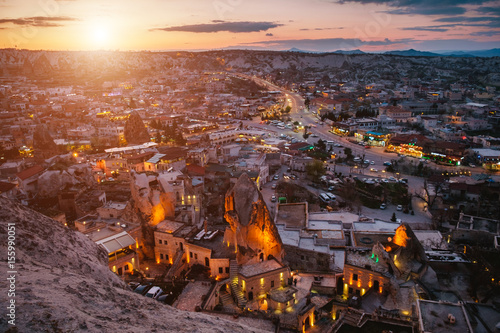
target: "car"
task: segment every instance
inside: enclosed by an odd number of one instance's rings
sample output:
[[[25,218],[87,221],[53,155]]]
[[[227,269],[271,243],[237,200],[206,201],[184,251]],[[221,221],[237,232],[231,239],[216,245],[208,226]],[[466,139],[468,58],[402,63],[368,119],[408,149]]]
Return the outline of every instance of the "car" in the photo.
[[[328,191],[334,191],[335,189],[335,187],[333,186],[329,186],[328,189]]]
[[[382,164],[385,166],[390,166],[393,164],[391,162],[387,161],[386,161]]]
[[[298,178],[294,175],[292,175],[289,177],[293,180],[297,179]]]
[[[370,165],[374,165],[375,163],[376,162],[372,160],[370,163]]]
[[[273,183],[271,188],[274,189],[276,189],[277,185],[276,183]]]
[[[175,298],[171,291],[170,293],[166,294],[163,294],[157,297],[156,300],[162,303],[172,305],[173,302]]]
[[[333,194],[329,192],[328,192],[326,193],[325,193],[329,198],[331,201],[335,201],[336,200],[336,196]]]
[[[277,196],[273,195],[271,197],[271,202],[276,202],[276,197]]]
[[[272,178],[275,180],[279,180],[279,175],[276,175]]]
[[[469,163],[469,167],[475,168],[477,166],[475,164]]]
[[[316,138],[319,136],[315,134],[312,134],[311,137]]]
[[[163,293],[163,291],[160,287],[156,286],[151,287],[153,288],[148,289],[150,290],[145,294],[146,297],[155,299]]]
[[[143,285],[139,285],[135,290],[134,288],[134,292],[139,294],[144,295],[150,290],[152,286],[149,284],[141,284]]]
[[[382,210],[385,210],[387,206],[386,205],[385,203],[382,203],[379,208]]]
[[[399,211],[402,211],[403,208],[402,205],[398,205],[396,209]]]
[[[368,164],[371,162],[368,160],[364,160],[364,164]]]
[[[378,169],[374,168],[370,168],[370,171],[374,172],[378,172]]]
[[[389,180],[384,178],[383,180],[382,178],[382,182],[387,183],[389,183]]]
[[[141,284],[138,282],[129,282],[128,284],[131,289],[134,290]]]

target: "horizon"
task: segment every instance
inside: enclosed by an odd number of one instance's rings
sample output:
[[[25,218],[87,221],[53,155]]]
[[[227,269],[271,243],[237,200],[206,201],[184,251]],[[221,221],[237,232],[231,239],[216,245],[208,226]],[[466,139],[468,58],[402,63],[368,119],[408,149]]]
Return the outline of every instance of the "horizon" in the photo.
[[[177,0],[149,0],[140,4],[104,3],[93,0],[28,0],[22,3],[11,0],[2,0],[0,4],[3,14],[0,20],[0,47],[34,50],[63,51],[132,51],[171,52],[179,51],[196,52],[237,49],[242,50],[285,51],[295,48],[312,53],[359,50],[368,53],[379,53],[412,49],[428,52],[476,51],[497,48],[500,43],[500,1],[462,0],[458,2],[421,0],[316,0],[312,1],[298,0],[289,1],[279,0],[270,3],[258,0],[251,3],[240,0],[216,0],[208,2],[196,0],[187,4]]]

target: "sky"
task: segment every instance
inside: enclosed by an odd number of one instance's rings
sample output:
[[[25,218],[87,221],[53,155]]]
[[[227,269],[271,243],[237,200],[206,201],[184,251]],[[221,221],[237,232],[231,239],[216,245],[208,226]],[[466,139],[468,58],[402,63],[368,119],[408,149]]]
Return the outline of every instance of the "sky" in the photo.
[[[153,51],[172,50],[252,49],[283,50],[296,49],[320,52],[359,49],[366,52],[413,49],[428,51],[482,50],[500,47],[500,1],[462,0],[213,0],[0,0],[0,48],[13,48],[59,50],[149,50]]]

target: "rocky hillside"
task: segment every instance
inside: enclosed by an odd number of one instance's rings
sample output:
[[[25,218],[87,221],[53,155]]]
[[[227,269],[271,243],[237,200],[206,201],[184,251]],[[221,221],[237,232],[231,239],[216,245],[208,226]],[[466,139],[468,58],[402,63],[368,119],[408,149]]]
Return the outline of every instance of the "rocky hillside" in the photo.
[[[133,293],[107,266],[107,254],[84,235],[65,228],[53,220],[0,196],[0,233],[2,240],[0,244],[3,271],[0,286],[0,300],[3,305],[8,304],[6,273],[7,249],[7,231],[8,223],[15,223],[16,233],[16,259],[15,268],[17,272],[15,287],[16,319],[16,327],[8,325],[4,305],[0,319],[0,332],[7,332],[211,332],[261,332],[256,328],[250,328],[201,313],[183,312]]]
[[[305,53],[301,52],[269,51],[235,50],[227,50],[200,52],[80,52],[57,51],[38,51],[3,49],[0,53],[0,75],[22,75],[38,77],[59,78],[70,73],[74,77],[70,84],[78,82],[77,78],[84,79],[81,83],[96,82],[100,79],[142,75],[146,73],[155,73],[177,69],[208,71],[228,70],[252,74],[264,74],[278,71],[287,76],[294,76],[299,71],[316,72],[346,73],[340,76],[347,80],[371,80],[389,78],[399,75],[412,77],[430,77],[474,76],[488,83],[493,79],[487,76],[499,73],[500,57],[484,58],[470,58],[439,56],[408,56],[384,54]]]

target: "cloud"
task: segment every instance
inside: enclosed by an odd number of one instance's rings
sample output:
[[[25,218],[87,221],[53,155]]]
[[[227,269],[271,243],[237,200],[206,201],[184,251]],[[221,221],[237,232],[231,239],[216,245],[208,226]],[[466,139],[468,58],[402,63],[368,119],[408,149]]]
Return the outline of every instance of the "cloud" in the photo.
[[[56,17],[52,17],[34,16],[36,17],[31,17],[11,19],[11,18],[0,19],[0,24],[11,24],[25,26],[48,27],[55,27],[64,26],[59,22],[77,21],[76,18],[61,16]]]
[[[270,29],[282,26],[284,25],[273,22],[252,22],[248,21],[236,22],[228,22],[220,20],[215,20],[208,24],[200,24],[190,25],[176,26],[161,28],[154,28],[149,31],[179,31],[183,32],[204,33],[211,33],[225,31],[233,33],[240,33],[255,32],[266,31]]]
[[[471,33],[470,35],[475,36],[485,36],[490,37],[500,35],[500,31],[498,30],[494,31],[480,31]]]
[[[484,7],[480,7],[475,10],[478,12],[484,14],[499,16],[500,16],[500,6],[498,7],[490,7],[486,6]]]
[[[377,41],[365,41],[354,38],[325,38],[323,39],[301,39],[279,40],[268,40],[246,43],[239,45],[245,47],[251,46],[254,47],[280,50],[287,49],[296,48],[313,51],[326,52],[335,51],[340,49],[345,50],[350,50],[358,48],[362,46],[395,46],[397,45],[401,46],[413,41],[413,38],[393,40],[388,39]]]
[[[401,28],[401,30],[418,31],[422,31],[441,32],[445,32],[449,30],[449,28],[442,27],[438,27],[428,26],[429,27],[422,26],[418,26],[416,27],[407,27]]]
[[[266,33],[266,37],[267,36],[271,37],[269,36],[275,36],[271,33]]]
[[[435,22],[454,23],[449,26],[458,26],[479,27],[484,27],[495,28],[500,27],[500,20],[495,17],[484,17],[486,16],[478,17],[473,17],[458,16],[454,17],[447,17],[441,18],[434,20]]]
[[[469,5],[480,5],[483,3],[488,1],[486,0],[337,0],[336,3],[347,3],[376,4],[384,4],[392,8],[388,12],[392,14],[409,14],[432,15],[447,15],[447,16],[464,14],[467,10],[462,6]]]

